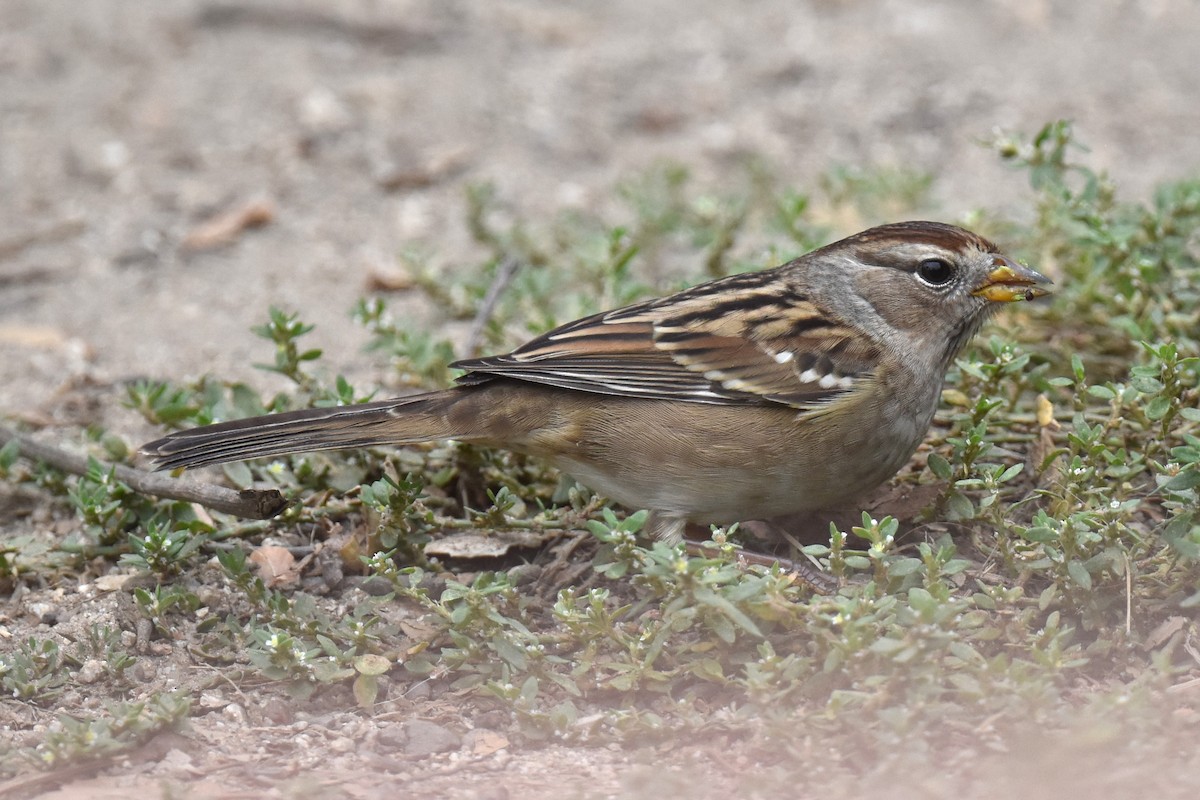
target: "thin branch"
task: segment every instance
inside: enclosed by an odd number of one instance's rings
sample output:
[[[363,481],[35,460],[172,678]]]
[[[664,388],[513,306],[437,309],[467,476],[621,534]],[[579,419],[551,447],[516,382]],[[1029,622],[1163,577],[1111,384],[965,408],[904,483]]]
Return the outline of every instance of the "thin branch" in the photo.
[[[8,258],[19,254],[26,249],[32,246],[49,242],[61,241],[75,236],[86,230],[86,223],[81,219],[66,219],[54,222],[43,228],[6,239],[0,240],[0,258]]]
[[[467,338],[465,352],[468,357],[474,357],[478,355],[485,326],[493,315],[501,295],[513,278],[520,265],[519,261],[511,256],[507,256],[499,264],[496,273],[476,314]]]
[[[237,490],[215,485],[179,479],[126,466],[100,462],[106,470],[113,469],[116,478],[140,493],[157,497],[196,503],[208,508],[242,517],[257,519],[268,519],[279,514],[289,503],[278,490]],[[59,448],[34,441],[4,426],[0,426],[0,447],[11,441],[16,442],[20,455],[30,460],[44,463],[63,472],[82,476],[88,473],[89,459],[85,456],[68,452]]]

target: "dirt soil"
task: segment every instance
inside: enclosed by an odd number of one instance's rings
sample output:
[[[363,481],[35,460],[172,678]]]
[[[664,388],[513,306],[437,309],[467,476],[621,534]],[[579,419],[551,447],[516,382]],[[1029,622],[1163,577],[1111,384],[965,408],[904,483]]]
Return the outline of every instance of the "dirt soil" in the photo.
[[[2,0],[0,4],[0,415],[40,426],[43,438],[73,445],[82,426],[97,421],[137,441],[151,431],[120,403],[123,383],[140,376],[182,380],[208,373],[274,386],[251,362],[262,359],[262,343],[247,331],[276,303],[318,325],[312,339],[352,380],[381,381],[347,312],[403,249],[422,250],[449,267],[480,258],[464,227],[465,186],[492,181],[503,202],[527,218],[610,204],[614,181],[666,158],[685,164],[708,187],[736,173],[748,153],[765,157],[785,180],[803,188],[833,163],[903,165],[931,172],[948,217],[978,207],[1022,213],[1024,181],[978,144],[998,129],[1032,132],[1051,119],[1068,118],[1127,194],[1145,195],[1160,181],[1196,175],[1200,162],[1200,84],[1196,76],[1200,5],[1182,0],[977,0],[760,0],[737,8],[717,0],[611,0],[604,2],[389,0],[287,2]],[[59,798],[114,797],[181,786],[189,797],[325,796],[384,797],[415,785],[424,797],[571,797],[738,794],[755,772],[754,753],[733,743],[689,742],[649,750],[515,746],[475,719],[473,731],[446,710],[425,732],[401,729],[401,719],[362,718],[344,706],[295,710],[216,681],[187,734],[41,796]],[[50,622],[68,620],[72,627],[121,618],[110,597],[92,587],[42,587],[0,606],[0,644],[50,634]],[[162,653],[145,677],[156,684],[209,679],[177,653]],[[0,507],[0,536],[46,523],[35,507]],[[90,713],[101,699],[73,694],[57,711]],[[697,787],[692,769],[718,761],[724,770]],[[436,756],[406,749],[414,738],[433,737]],[[413,320],[436,325],[419,307]]]

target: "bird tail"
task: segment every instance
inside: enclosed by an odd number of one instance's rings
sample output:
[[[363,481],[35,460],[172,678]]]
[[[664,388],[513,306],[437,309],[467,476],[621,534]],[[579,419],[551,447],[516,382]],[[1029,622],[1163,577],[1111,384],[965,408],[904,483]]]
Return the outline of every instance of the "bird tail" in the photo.
[[[300,452],[411,443],[458,437],[465,432],[456,430],[447,412],[462,396],[462,390],[443,391],[357,405],[306,409],[224,422],[175,432],[144,445],[140,451],[152,458],[156,469],[202,466],[262,457],[280,456]]]

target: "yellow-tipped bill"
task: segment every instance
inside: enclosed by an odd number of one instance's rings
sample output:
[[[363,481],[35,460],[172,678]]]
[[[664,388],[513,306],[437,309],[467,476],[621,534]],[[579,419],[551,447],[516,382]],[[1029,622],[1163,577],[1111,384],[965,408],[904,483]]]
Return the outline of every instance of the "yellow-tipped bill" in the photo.
[[[994,268],[987,276],[982,284],[974,290],[972,294],[994,302],[1028,301],[1048,294],[1050,289],[1042,285],[1051,283],[1050,279],[1034,270],[1002,257],[997,257],[994,263]]]

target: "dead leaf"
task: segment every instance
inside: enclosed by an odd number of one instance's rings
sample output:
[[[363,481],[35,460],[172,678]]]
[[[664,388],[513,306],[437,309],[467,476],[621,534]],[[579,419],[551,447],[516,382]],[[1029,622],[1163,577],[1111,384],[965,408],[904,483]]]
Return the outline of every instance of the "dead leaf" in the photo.
[[[412,275],[406,270],[398,266],[387,267],[377,266],[370,269],[365,282],[366,291],[377,292],[398,292],[407,291],[415,287],[416,283]]]
[[[1146,638],[1143,646],[1146,651],[1156,650],[1182,630],[1189,622],[1187,617],[1175,615],[1169,617],[1159,624]]]
[[[206,508],[198,503],[192,503],[191,508],[194,514],[196,514],[198,520],[215,528],[219,527],[213,519]]]
[[[250,562],[256,566],[259,576],[268,588],[291,585],[299,581],[299,569],[295,559],[287,549],[282,547],[266,545],[255,549],[249,557]]]
[[[901,484],[889,486],[885,491],[874,493],[865,504],[865,508],[876,516],[890,515],[903,522],[907,522],[918,519],[922,511],[935,503],[944,489],[940,484]],[[860,524],[856,519],[850,525]]]
[[[1051,455],[1059,448],[1049,427],[1043,427],[1039,429],[1038,437],[1032,444],[1029,451],[1028,462],[1031,472],[1037,476],[1037,487],[1044,487],[1052,484],[1060,477],[1062,457],[1055,457],[1047,463]]]
[[[274,204],[269,200],[255,199],[218,215],[195,228],[183,238],[182,247],[187,250],[198,251],[208,250],[230,244],[245,230],[264,226],[273,221],[276,215]]]
[[[1055,417],[1053,404],[1045,394],[1039,394],[1037,398],[1037,406],[1036,410],[1038,425],[1044,428],[1049,428],[1057,430],[1061,427]]]
[[[441,634],[443,629],[441,626],[431,623],[425,622],[419,619],[414,619],[410,620],[400,620],[399,626],[404,635],[415,641],[422,642],[427,642],[432,640]]]
[[[463,170],[469,163],[470,151],[464,147],[448,147],[437,151],[420,154],[414,157],[409,155],[400,163],[390,164],[379,170],[375,180],[381,188],[390,191],[426,188]]]
[[[470,731],[466,734],[464,743],[469,752],[476,756],[487,756],[509,747],[510,741],[503,735],[494,731],[480,728]]]
[[[40,325],[0,325],[0,344],[13,344],[33,349],[48,350],[55,350],[63,348],[68,344],[69,338],[63,331],[55,327]]]
[[[457,532],[425,544],[424,552],[427,557],[456,558],[461,559],[502,557],[514,548],[536,548],[542,546],[553,536],[553,532],[539,531],[502,530],[483,533],[472,531]]]
[[[348,530],[340,528],[329,535],[325,543],[326,548],[335,550],[340,558],[344,571],[351,574],[361,574],[365,572],[363,557],[372,555],[378,548],[372,549],[368,531],[364,525]]]
[[[93,581],[93,585],[100,591],[105,592],[123,591],[134,580],[136,576],[132,574],[107,574],[99,576]]]

